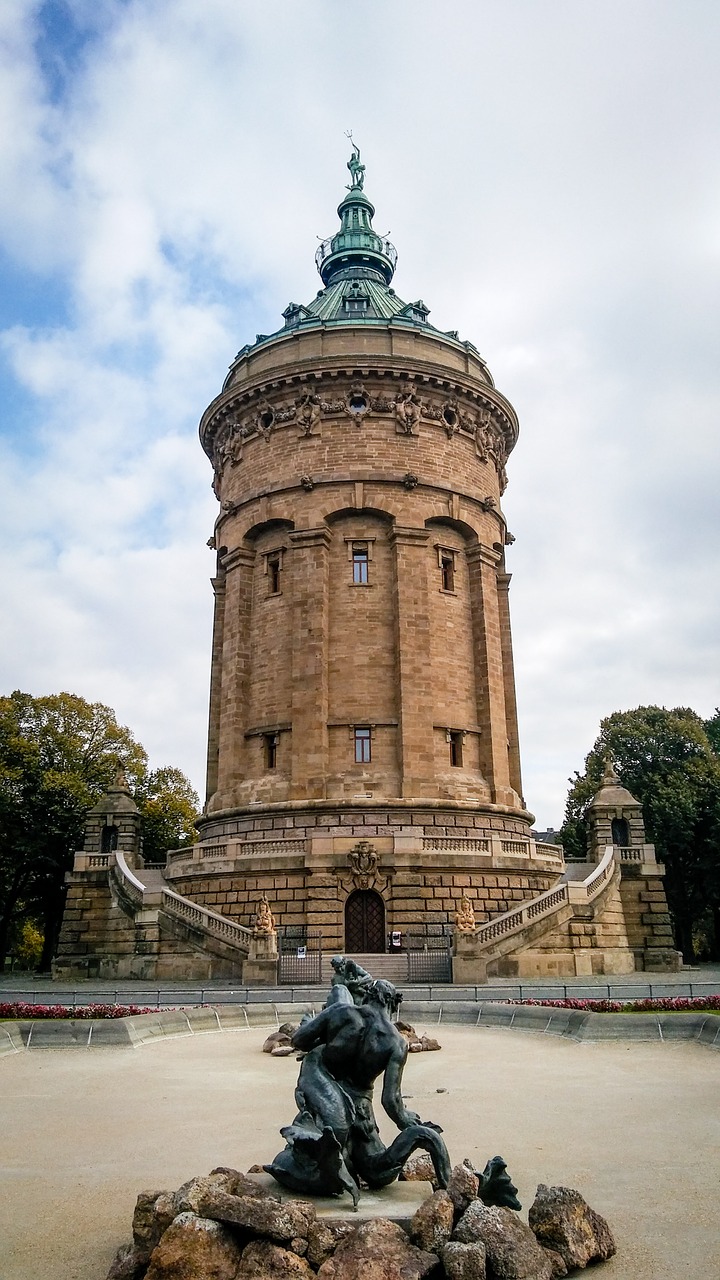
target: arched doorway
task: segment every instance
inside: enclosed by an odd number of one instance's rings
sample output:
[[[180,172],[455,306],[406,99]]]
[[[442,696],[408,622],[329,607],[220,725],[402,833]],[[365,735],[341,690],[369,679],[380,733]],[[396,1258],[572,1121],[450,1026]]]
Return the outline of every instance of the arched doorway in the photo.
[[[375,890],[360,890],[353,891],[348,897],[345,908],[345,951],[350,954],[385,953],[385,910],[382,898]]]

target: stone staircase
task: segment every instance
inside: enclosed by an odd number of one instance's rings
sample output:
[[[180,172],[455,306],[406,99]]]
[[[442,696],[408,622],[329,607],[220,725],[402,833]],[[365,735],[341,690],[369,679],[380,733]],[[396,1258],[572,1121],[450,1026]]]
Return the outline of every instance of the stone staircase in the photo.
[[[408,968],[407,955],[403,952],[391,953],[353,954],[348,957],[369,972],[376,979],[382,979],[397,984],[407,982]],[[322,958],[321,981],[324,986],[329,986],[332,974],[331,959],[338,952],[324,952]]]

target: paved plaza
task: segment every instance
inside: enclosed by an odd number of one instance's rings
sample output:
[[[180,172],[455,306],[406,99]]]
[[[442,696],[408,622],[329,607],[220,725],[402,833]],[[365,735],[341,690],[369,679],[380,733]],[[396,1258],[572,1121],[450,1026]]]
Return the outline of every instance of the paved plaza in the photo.
[[[466,1029],[450,1025],[439,1028],[443,1052],[410,1057],[403,1089],[422,1116],[442,1124],[453,1163],[468,1155],[479,1166],[498,1152],[506,1158],[527,1213],[538,1181],[575,1186],[611,1223],[618,1241],[618,1256],[601,1270],[608,1280],[669,1280],[716,1275],[720,1250],[717,1197],[720,1168],[720,1059],[715,1051],[694,1043],[578,1043],[521,1031]],[[171,1188],[219,1164],[242,1168],[269,1160],[283,1146],[277,1130],[292,1118],[295,1058],[272,1059],[260,1053],[265,1030],[254,1028],[152,1041],[136,1049],[30,1051],[0,1059],[0,1131],[3,1135],[0,1204],[1,1280],[103,1280],[116,1247],[128,1239],[135,1196],[141,1188]]]

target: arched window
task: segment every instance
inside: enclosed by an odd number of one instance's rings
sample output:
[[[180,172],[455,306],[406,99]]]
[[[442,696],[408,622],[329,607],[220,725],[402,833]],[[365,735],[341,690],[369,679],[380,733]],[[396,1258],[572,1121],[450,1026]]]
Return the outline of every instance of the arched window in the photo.
[[[350,954],[385,953],[385,910],[382,897],[375,890],[356,890],[348,896],[345,909],[345,951]]]
[[[107,825],[102,829],[101,836],[101,853],[108,854],[115,851],[118,846],[118,828],[114,825]]]
[[[629,837],[629,830],[627,821],[623,818],[612,818],[611,827],[613,844],[620,847],[628,847],[630,842]]]

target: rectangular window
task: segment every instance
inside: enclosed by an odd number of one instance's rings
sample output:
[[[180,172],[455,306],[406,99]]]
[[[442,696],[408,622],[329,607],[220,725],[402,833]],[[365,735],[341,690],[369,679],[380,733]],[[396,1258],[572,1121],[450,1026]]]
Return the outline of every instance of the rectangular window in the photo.
[[[278,734],[263,734],[265,769],[272,770],[277,767],[277,758]]]
[[[267,555],[268,594],[276,594],[280,593],[280,584],[281,554],[278,552]]]
[[[450,762],[452,767],[462,767],[463,761],[463,735],[461,732],[451,731],[447,734],[450,748]]]
[[[355,763],[369,763],[371,760],[371,729],[368,727],[356,727],[354,730],[354,741]]]
[[[450,553],[443,553],[440,558],[440,562],[442,586],[442,590],[450,592],[454,592],[454,556]]]
[[[353,584],[358,585],[364,585],[368,584],[368,576],[369,554],[368,544],[364,542],[352,543]]]

